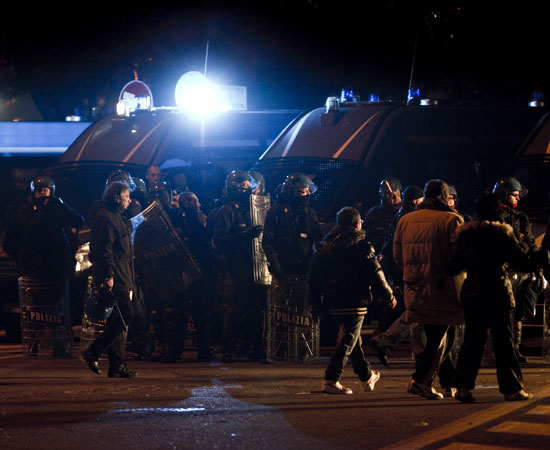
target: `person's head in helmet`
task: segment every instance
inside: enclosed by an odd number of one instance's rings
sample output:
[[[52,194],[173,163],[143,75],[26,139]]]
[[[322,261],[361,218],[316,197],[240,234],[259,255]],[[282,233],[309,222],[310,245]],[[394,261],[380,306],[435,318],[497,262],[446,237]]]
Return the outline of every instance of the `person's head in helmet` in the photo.
[[[457,209],[457,205],[458,195],[456,188],[454,185],[448,184],[449,194],[449,196],[447,202],[448,206],[455,210]]]
[[[147,187],[144,180],[140,178],[136,177],[132,177],[132,181],[133,180],[135,185],[135,189],[132,193],[132,197],[139,201],[141,205],[146,205],[147,203]]]
[[[151,203],[157,199],[165,208],[170,208],[171,206],[170,191],[165,182],[160,181],[154,183],[150,185],[148,192],[149,202]]]
[[[45,198],[47,197],[54,196],[55,192],[55,186],[53,180],[49,177],[40,175],[34,178],[31,182],[30,186],[30,190],[33,199]]]
[[[381,200],[381,204],[390,206],[394,209],[398,209],[401,205],[402,199],[402,190],[403,190],[401,182],[398,178],[393,177],[389,177],[382,180],[379,186],[379,193]]]
[[[509,176],[500,179],[496,182],[492,192],[497,195],[502,206],[507,207],[516,208],[520,198],[523,198],[529,191],[514,177]]]
[[[160,167],[155,165],[150,165],[147,170],[145,177],[149,185],[160,181],[161,179],[161,169]]]
[[[283,184],[282,184],[280,196],[286,201],[296,207],[303,207],[308,206],[310,197],[317,189],[317,187],[312,181],[310,177],[302,173],[292,173],[287,176]]]
[[[310,177],[302,173],[292,173],[287,176],[281,187],[281,193],[289,197],[301,197],[308,196],[312,194],[317,190],[317,186],[313,182]]]
[[[128,172],[118,169],[109,174],[106,181],[105,190],[112,182],[120,182],[125,183],[128,187],[131,194],[135,190],[136,186],[132,178]]]
[[[225,184],[226,192],[228,199],[244,204],[248,204],[250,195],[257,187],[257,183],[247,172],[239,170],[233,170],[227,175]]]
[[[255,170],[251,170],[247,173],[256,181],[257,187],[252,193],[255,195],[265,195],[265,191],[266,185],[264,176],[259,172]]]

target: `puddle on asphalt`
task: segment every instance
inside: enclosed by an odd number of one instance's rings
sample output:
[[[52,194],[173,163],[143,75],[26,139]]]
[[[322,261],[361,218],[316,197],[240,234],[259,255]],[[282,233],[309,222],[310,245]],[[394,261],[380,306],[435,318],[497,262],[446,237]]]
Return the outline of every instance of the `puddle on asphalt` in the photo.
[[[171,413],[184,413],[200,411],[204,411],[206,408],[135,408],[133,409],[119,409],[111,410],[112,413]]]

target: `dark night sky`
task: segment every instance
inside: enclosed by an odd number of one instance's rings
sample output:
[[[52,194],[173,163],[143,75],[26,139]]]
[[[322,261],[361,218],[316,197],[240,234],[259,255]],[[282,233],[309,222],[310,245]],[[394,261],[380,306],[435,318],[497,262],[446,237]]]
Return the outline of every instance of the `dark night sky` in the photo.
[[[364,98],[374,91],[383,99],[405,101],[417,31],[419,36],[414,79],[425,95],[445,98],[454,103],[471,103],[525,105],[534,90],[549,93],[550,65],[542,6],[527,6],[528,1],[507,6],[503,3],[446,1],[432,2],[364,2],[346,0],[212,1],[205,0],[174,3],[155,1],[147,5],[114,1],[109,5],[92,2],[76,2],[15,9],[7,26],[0,31],[3,45],[0,49],[0,92],[3,96],[29,91],[63,116],[87,100],[92,107],[102,96],[110,104],[136,69],[140,79],[151,85],[156,105],[173,105],[173,89],[179,76],[190,70],[203,70],[206,41],[210,42],[208,76],[215,82],[247,86],[249,108],[301,108],[322,105],[327,96],[348,85]]]

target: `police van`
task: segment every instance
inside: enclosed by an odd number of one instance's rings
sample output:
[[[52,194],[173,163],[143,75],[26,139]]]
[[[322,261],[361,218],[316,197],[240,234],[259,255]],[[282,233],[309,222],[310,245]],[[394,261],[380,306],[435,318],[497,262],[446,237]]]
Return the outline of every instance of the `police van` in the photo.
[[[195,191],[203,205],[207,206],[209,200],[220,196],[227,171],[235,169],[243,169],[253,164],[291,121],[303,111],[298,110],[230,111],[207,118],[202,118],[186,113],[178,108],[162,108],[138,109],[126,115],[110,115],[90,125],[70,146],[57,162],[42,172],[55,180],[58,192],[62,193],[64,200],[84,215],[92,202],[102,196],[106,178],[113,170],[120,169],[127,171],[133,176],[143,178],[149,165],[159,165],[165,174],[180,172],[185,174],[189,188]]]
[[[519,206],[529,217],[538,244],[540,245],[546,229],[550,204],[550,113],[547,112],[538,122],[510,162],[508,175],[513,175],[528,189],[528,193],[519,201]]]
[[[443,106],[434,101],[414,106],[391,102],[339,101],[329,98],[326,106],[307,111],[293,121],[259,159],[255,166],[265,177],[268,188],[272,189],[284,180],[285,175],[294,172],[303,172],[313,177],[318,188],[311,200],[311,205],[317,212],[322,222],[333,222],[337,210],[345,205],[357,206],[362,212],[379,202],[378,185],[385,177],[398,177],[404,186],[413,185],[423,186],[431,178],[441,178],[456,186],[460,200],[458,208],[470,213],[476,194],[489,187],[504,169],[543,114],[540,108],[496,108]]]
[[[40,156],[40,165],[47,161],[49,166],[39,171],[38,167],[25,171],[26,181],[19,189],[22,199],[30,181],[38,172],[55,180],[56,190],[64,201],[85,217],[93,202],[102,197],[108,175],[118,168],[128,172],[133,176],[143,178],[149,165],[160,165],[166,174],[184,173],[190,189],[195,190],[204,208],[208,208],[209,201],[220,196],[224,185],[226,173],[233,169],[244,169],[252,165],[288,124],[303,111],[299,110],[229,111],[207,117],[202,117],[184,112],[181,108],[155,107],[109,115],[89,124],[59,158]],[[0,285],[4,294],[0,302],[0,326],[11,341],[20,339],[17,281],[18,274],[15,261],[2,251],[0,244]],[[80,247],[76,255],[77,265],[77,292],[83,292],[87,281],[89,229],[80,231]],[[39,156],[30,156],[21,164],[27,167]],[[6,189],[1,195],[15,199]],[[20,171],[19,166],[13,167],[12,172]]]

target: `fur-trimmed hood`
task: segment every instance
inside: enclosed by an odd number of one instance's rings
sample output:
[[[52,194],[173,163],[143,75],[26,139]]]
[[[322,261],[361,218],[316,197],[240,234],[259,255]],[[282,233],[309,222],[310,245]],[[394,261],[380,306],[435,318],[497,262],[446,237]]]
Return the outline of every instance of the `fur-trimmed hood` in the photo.
[[[471,221],[464,224],[457,229],[457,236],[461,235],[462,233],[477,229],[486,229],[491,228],[495,232],[505,235],[510,235],[508,236],[514,237],[513,229],[510,225],[499,222],[476,219]]]

